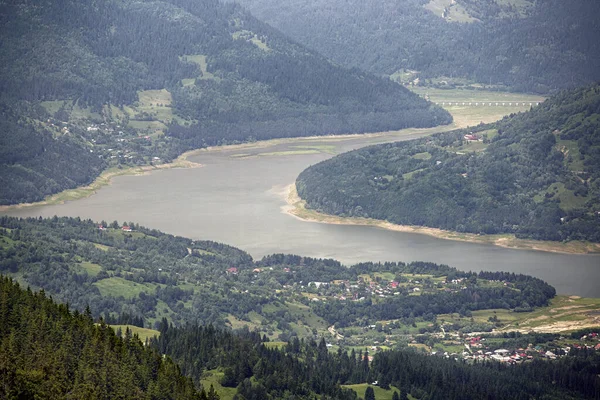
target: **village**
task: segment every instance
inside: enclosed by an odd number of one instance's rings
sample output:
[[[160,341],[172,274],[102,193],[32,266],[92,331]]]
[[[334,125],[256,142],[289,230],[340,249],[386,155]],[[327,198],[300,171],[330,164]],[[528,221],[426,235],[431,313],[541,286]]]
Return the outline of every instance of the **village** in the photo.
[[[591,351],[600,351],[600,339],[596,331],[573,338],[570,333],[548,334],[531,331],[530,334],[511,331],[508,317],[525,319],[535,311],[517,312],[513,310],[485,310],[471,311],[467,310],[461,313],[436,315],[428,313],[417,317],[407,317],[382,321],[364,320],[362,325],[343,326],[329,325],[326,331],[320,331],[313,338],[324,337],[331,352],[341,348],[365,351],[372,357],[376,352],[402,348],[411,348],[434,356],[471,362],[489,361],[510,364],[517,364],[537,359],[555,359],[567,356],[572,349],[585,349]],[[294,281],[296,267],[277,267],[255,268],[251,269],[251,284],[263,280],[273,283],[273,276],[280,282],[286,282],[277,288],[278,297],[286,299],[298,299],[309,307],[332,302],[351,303],[369,302],[375,304],[399,296],[420,296],[438,293],[457,293],[474,287],[499,288],[506,290],[518,290],[512,282],[450,274],[442,275],[381,272],[359,274],[356,280],[342,279],[327,281]],[[225,272],[228,277],[237,277],[250,272],[230,266]]]

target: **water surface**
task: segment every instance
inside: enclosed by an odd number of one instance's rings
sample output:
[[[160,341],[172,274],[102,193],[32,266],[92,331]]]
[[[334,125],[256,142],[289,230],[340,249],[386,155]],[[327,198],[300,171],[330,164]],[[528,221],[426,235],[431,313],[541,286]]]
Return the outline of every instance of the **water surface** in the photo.
[[[257,258],[274,253],[293,253],[307,256],[335,258],[347,264],[363,261],[405,261],[422,260],[448,264],[462,270],[498,270],[529,274],[542,278],[557,288],[558,293],[600,298],[600,255],[569,255],[534,251],[506,249],[495,246],[445,240],[418,234],[389,231],[374,227],[324,224],[303,221],[281,212],[285,202],[282,194],[286,186],[294,182],[298,174],[307,167],[333,155],[323,150],[340,152],[374,143],[417,137],[424,133],[413,130],[411,135],[396,135],[328,139],[298,140],[255,149],[220,149],[202,152],[190,160],[203,164],[203,168],[161,170],[142,176],[121,176],[114,179],[111,185],[103,188],[91,197],[59,205],[51,205],[13,210],[6,213],[15,216],[78,216],[99,221],[131,221],[170,233],[192,238],[219,241],[241,248]],[[236,155],[297,151],[305,152],[309,148],[322,150],[316,154],[296,154],[244,157],[231,157]]]

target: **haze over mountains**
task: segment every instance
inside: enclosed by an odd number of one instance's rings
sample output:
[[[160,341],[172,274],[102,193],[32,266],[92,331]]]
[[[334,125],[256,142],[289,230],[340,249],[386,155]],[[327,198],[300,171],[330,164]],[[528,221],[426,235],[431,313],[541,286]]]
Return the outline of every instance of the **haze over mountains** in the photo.
[[[546,93],[552,90],[585,84],[600,79],[600,27],[597,17],[600,11],[600,5],[597,1],[582,0],[566,1],[500,0],[385,0],[374,2],[355,0],[280,1],[276,0],[239,0],[254,14],[307,46],[324,54],[340,64],[408,81],[420,77],[421,83],[426,79],[438,78],[434,82],[445,84],[464,84],[464,78],[486,85],[508,87],[514,90]]]
[[[152,2],[99,0],[94,2],[58,0],[39,4],[20,1],[3,4],[0,69],[4,124],[2,143],[13,156],[2,159],[2,204],[39,200],[45,195],[90,182],[104,167],[122,164],[146,164],[155,159],[170,160],[185,150],[211,145],[256,139],[387,130],[412,126],[423,127],[449,123],[451,119],[448,113],[392,82],[355,70],[346,70],[327,61],[324,57],[289,40],[279,32],[254,18],[239,6],[209,0],[195,1],[179,0]],[[63,158],[63,147],[78,149],[69,153],[92,153],[72,160],[80,171],[75,176],[65,168],[48,167],[54,160]],[[12,138],[18,131],[30,150],[23,153]],[[54,145],[40,145],[50,137]],[[148,137],[135,143],[138,136]]]

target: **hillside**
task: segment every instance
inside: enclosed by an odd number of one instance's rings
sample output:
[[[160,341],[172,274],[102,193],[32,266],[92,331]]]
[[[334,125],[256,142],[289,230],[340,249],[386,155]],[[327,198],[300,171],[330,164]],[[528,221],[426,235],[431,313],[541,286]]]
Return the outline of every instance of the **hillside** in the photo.
[[[390,81],[354,70],[343,69],[318,54],[291,41],[278,31],[257,20],[239,6],[211,0],[118,1],[99,0],[92,3],[67,0],[53,0],[35,5],[22,0],[3,4],[1,18],[0,69],[0,100],[5,114],[12,115],[1,134],[5,148],[0,162],[7,185],[1,185],[0,201],[4,204],[41,199],[44,195],[89,182],[106,166],[127,166],[170,161],[185,150],[212,145],[278,137],[370,132],[409,127],[422,127],[450,123],[450,114]],[[29,132],[27,141],[35,148],[48,148],[54,156],[33,160],[34,152],[24,151],[15,139],[21,130]],[[64,166],[57,167],[54,160],[64,153],[72,154],[69,160],[81,176],[71,177]]]
[[[599,204],[600,188],[600,86],[596,84],[580,89],[562,92],[527,112],[507,117],[496,123],[465,130],[442,133],[426,139],[369,147],[341,155],[309,168],[298,177],[296,184],[299,194],[311,208],[331,214],[346,216],[366,216],[402,225],[419,225],[455,231],[490,234],[511,233],[519,237],[557,241],[574,240],[600,242]]]
[[[245,331],[236,334],[209,326],[188,325],[184,328],[176,328],[162,321],[158,338],[152,338],[144,345],[127,330],[121,337],[101,321],[95,324],[88,310],[84,313],[72,312],[67,305],[55,303],[42,292],[21,289],[18,284],[5,277],[0,277],[0,306],[2,321],[0,332],[0,377],[2,398],[71,399],[87,398],[228,400],[232,398],[261,399],[293,398],[298,399],[358,399],[355,387],[358,383],[379,381],[378,393],[391,396],[397,393],[417,399],[437,399],[442,388],[445,399],[493,397],[499,399],[525,398],[533,393],[549,399],[594,398],[599,386],[597,354],[576,350],[556,361],[537,360],[508,368],[488,363],[481,366],[474,366],[407,351],[382,352],[371,357],[367,351],[344,351],[330,352],[324,339],[319,342],[294,339],[286,344],[264,342],[258,334]],[[182,376],[179,367],[166,354],[178,360],[187,377]],[[440,374],[452,379],[439,381]],[[191,381],[201,386],[198,392]]]
[[[25,290],[3,275],[0,279],[0,383],[0,396],[4,399],[74,399],[92,398],[149,399],[200,399],[191,380],[182,376],[177,366],[169,358],[163,358],[161,354],[146,347],[128,331],[123,338],[117,337],[112,329],[104,324],[95,325],[90,313],[72,313],[68,306],[56,304],[42,292],[34,293],[30,290]]]
[[[505,273],[463,273],[447,266],[428,263],[363,263],[346,269],[334,260],[319,260],[290,255],[272,255],[254,263],[245,253],[224,245],[170,236],[129,223],[130,232],[111,224],[101,231],[95,223],[72,218],[20,219],[0,218],[1,273],[41,291],[24,290],[4,275],[0,280],[0,377],[2,398],[153,398],[244,399],[315,398],[356,400],[376,380],[378,396],[424,399],[506,399],[540,397],[551,399],[596,398],[600,384],[596,329],[591,327],[569,334],[480,333],[504,322],[509,314],[520,315],[549,302],[555,290],[537,278]],[[159,337],[148,339],[146,347],[127,330],[121,339],[98,316],[120,323],[153,323]],[[492,358],[476,348],[514,352],[510,367]],[[474,330],[480,332],[463,340],[474,349],[467,353],[460,337]],[[444,357],[421,354],[418,348],[433,349]],[[69,306],[55,304],[47,295],[69,301]],[[179,376],[179,367],[161,354],[172,357],[191,381]],[[196,395],[191,382],[204,386]],[[356,300],[343,299],[356,291]],[[233,330],[222,322],[225,314]],[[558,303],[561,312],[570,307]]]
[[[419,84],[427,83],[444,87],[477,83],[520,91],[544,93],[558,89],[587,84],[600,78],[600,46],[594,38],[600,36],[600,28],[596,22],[600,7],[597,2],[585,0],[568,1],[493,0],[487,1],[459,0],[385,0],[370,4],[359,0],[329,1],[324,0],[310,1],[242,0],[239,2],[260,18],[271,24],[299,42],[328,56],[339,64],[393,77],[404,82],[412,82],[419,77]]]
[[[157,327],[164,318],[178,326],[193,321],[237,328],[247,326],[275,339],[285,341],[292,337],[314,337],[317,333],[329,335],[328,327],[335,324],[338,328],[357,326],[384,320],[399,320],[392,337],[401,338],[403,328],[418,333],[416,321],[425,326],[434,322],[437,314],[458,313],[465,315],[480,310],[495,308],[528,312],[547,305],[555,295],[555,288],[536,278],[505,273],[466,273],[447,266],[421,262],[403,263],[363,263],[346,268],[336,261],[281,254],[269,256],[257,261],[241,250],[222,244],[176,237],[128,223],[132,231],[124,231],[117,222],[100,224],[106,229],[99,229],[98,224],[73,218],[25,219],[2,217],[0,221],[0,271],[33,288],[42,288],[55,298],[81,310],[93,304],[94,317],[103,316],[109,322]],[[487,323],[480,325],[466,320],[455,329],[490,330],[496,325]],[[361,344],[365,336],[359,334],[351,340]],[[467,286],[452,281],[457,279],[468,282]]]

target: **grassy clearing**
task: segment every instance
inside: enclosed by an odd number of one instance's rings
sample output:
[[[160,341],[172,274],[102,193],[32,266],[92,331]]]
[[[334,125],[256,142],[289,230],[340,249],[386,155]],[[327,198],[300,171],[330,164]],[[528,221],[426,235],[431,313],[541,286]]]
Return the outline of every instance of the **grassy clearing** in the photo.
[[[420,168],[422,169],[419,169],[403,174],[403,179],[408,180],[412,178],[414,174],[415,174],[424,170],[424,168]]]
[[[493,309],[473,311],[472,318],[477,323],[487,323],[490,318],[497,318],[502,326],[500,331],[520,331],[526,333],[531,331],[552,333],[561,332],[566,332],[587,327],[600,326],[600,298],[580,298],[576,296],[564,296],[560,295],[552,299],[549,306],[540,308],[530,312],[519,313],[504,309]],[[457,313],[438,315],[438,321],[468,323],[471,318],[461,317]]]
[[[134,282],[118,277],[111,277],[109,278],[103,279],[93,284],[95,286],[100,290],[102,296],[106,296],[117,297],[121,296],[128,300],[138,296],[142,292],[154,292],[156,285],[148,283],[142,284]]]
[[[237,31],[232,34],[233,40],[245,40],[253,44],[260,49],[266,52],[272,51],[265,42],[264,42],[254,33],[250,31],[246,30],[240,30],[242,31]]]
[[[246,327],[250,330],[254,330],[258,328],[260,324],[258,324],[248,321],[241,320],[232,315],[228,315],[227,320],[232,329],[240,329]]]
[[[412,158],[417,159],[423,160],[427,160],[431,159],[432,155],[428,152],[421,152],[423,153],[418,153],[413,155]]]
[[[275,348],[279,349],[282,348],[287,345],[287,342],[277,341],[270,341],[272,342],[267,342],[263,343],[266,348],[271,348],[269,349]]]
[[[359,397],[364,399],[366,389],[370,386],[373,388],[374,393],[377,400],[391,400],[394,392],[398,392],[399,395],[400,391],[396,388],[392,386],[390,390],[385,390],[380,387],[371,385],[364,383],[365,384],[342,385],[343,388],[351,389],[357,393]]]
[[[15,244],[16,242],[7,236],[0,235],[0,248],[5,249],[12,248]]]
[[[587,327],[591,327],[600,325],[600,298],[580,298],[577,296],[558,296],[553,299],[548,307],[544,307],[528,313],[512,313],[496,314],[501,321],[504,321],[503,317],[507,319],[512,316],[512,321],[502,328],[503,331],[518,330],[524,332],[534,331],[539,332],[558,332],[571,331]]]
[[[563,183],[559,182],[550,185],[546,190],[546,191],[539,194],[534,197],[534,201],[538,202],[542,202],[546,197],[554,200],[558,199],[560,202],[560,208],[566,211],[581,207],[588,201],[588,197],[576,196],[572,190],[567,189]]]
[[[220,382],[224,375],[224,373],[217,370],[211,370],[205,372],[201,378],[200,381],[207,393],[211,385],[213,386],[216,392],[221,400],[232,400],[236,393],[238,389],[234,388],[223,387]]]
[[[446,21],[453,22],[466,23],[478,21],[476,18],[472,17],[464,7],[457,3],[450,0],[431,0],[426,4],[423,7],[432,12],[436,15],[442,17],[442,14],[446,9],[447,11],[444,18]]]
[[[580,157],[579,147],[576,140],[559,140],[556,145],[557,149],[563,153],[565,157],[564,162],[565,166],[570,170],[575,172],[578,171],[583,171],[584,167],[583,161]]]
[[[205,55],[183,55],[180,59],[184,61],[191,62],[197,64],[200,68],[202,75],[198,79],[217,79],[212,73],[208,72],[207,67],[207,61]]]
[[[79,269],[83,271],[87,272],[88,275],[93,276],[97,276],[97,275],[101,270],[102,272],[102,267],[99,265],[88,261],[84,261],[79,264]]]
[[[160,90],[147,90],[138,92],[138,96],[140,107],[157,107],[170,106],[172,102],[172,96],[170,92],[164,88]]]
[[[313,150],[308,149],[306,150],[292,150],[286,151],[266,152],[258,154],[260,156],[283,156],[298,155],[302,155],[319,154],[320,152],[319,150],[311,149]]]
[[[134,335],[138,335],[141,341],[145,343],[146,340],[151,338],[155,336],[161,336],[159,331],[135,326],[131,325],[110,325],[116,331],[120,328],[123,334],[124,334],[127,328],[131,330]]]
[[[336,146],[332,145],[327,145],[322,144],[318,145],[298,145],[292,146],[292,147],[305,150],[317,150],[320,152],[331,154],[336,154]]]

